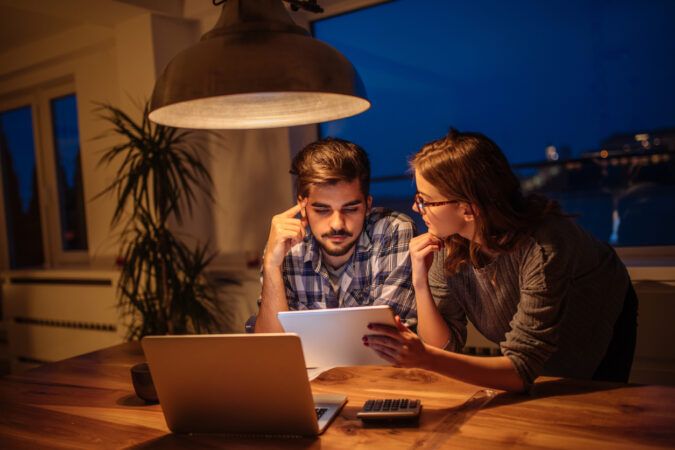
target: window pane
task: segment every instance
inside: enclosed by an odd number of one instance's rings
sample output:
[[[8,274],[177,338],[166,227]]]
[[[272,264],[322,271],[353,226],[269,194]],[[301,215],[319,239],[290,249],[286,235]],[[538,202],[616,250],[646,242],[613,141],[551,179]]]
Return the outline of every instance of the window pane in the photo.
[[[84,204],[83,184],[80,157],[80,145],[77,118],[76,96],[73,94],[51,100],[51,107],[54,136],[54,144],[59,200],[59,208],[62,234],[61,238],[63,251],[82,250],[87,250],[86,220]]]
[[[675,244],[674,224],[675,142],[675,59],[664,55],[675,55],[675,2],[668,0],[610,2],[598,0],[523,0],[516,2],[493,0],[432,2],[433,7],[421,7],[418,0],[398,0],[313,22],[314,35],[340,50],[355,66],[362,77],[373,106],[362,115],[320,125],[321,136],[337,136],[360,143],[371,155],[374,178],[404,174],[407,158],[428,141],[442,136],[450,126],[463,131],[481,131],[498,143],[512,164],[524,165],[550,182],[527,186],[558,198],[565,207],[580,214],[579,220],[601,239],[620,245]],[[371,189],[375,204],[404,196],[396,183],[374,183]],[[552,169],[564,174],[565,183],[547,177]]]
[[[28,106],[0,113],[0,167],[2,175],[8,248],[11,268],[37,266],[44,263],[44,257],[40,217],[40,210],[31,107]]]

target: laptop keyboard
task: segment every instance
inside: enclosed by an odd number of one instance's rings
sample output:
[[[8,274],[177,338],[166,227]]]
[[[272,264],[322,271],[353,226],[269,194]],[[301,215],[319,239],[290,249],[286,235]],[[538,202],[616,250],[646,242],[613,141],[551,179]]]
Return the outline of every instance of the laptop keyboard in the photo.
[[[327,412],[328,408],[315,408],[315,410],[317,415],[317,419],[319,419]]]

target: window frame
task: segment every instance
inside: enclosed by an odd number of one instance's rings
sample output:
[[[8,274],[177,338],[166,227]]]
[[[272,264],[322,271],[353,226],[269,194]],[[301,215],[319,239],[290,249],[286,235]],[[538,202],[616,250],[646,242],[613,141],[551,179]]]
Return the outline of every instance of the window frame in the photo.
[[[625,262],[629,260],[633,263],[641,264],[650,263],[654,261],[668,265],[675,265],[675,245],[660,245],[656,246],[612,246],[620,258]],[[318,14],[304,13],[301,20],[297,21],[299,25],[306,27],[314,37],[314,31],[313,22],[371,7],[375,7],[385,3],[391,2],[393,0],[336,0],[324,5],[324,13]],[[291,139],[291,145],[298,142],[315,140],[321,138],[320,129],[320,124],[310,125],[311,130],[304,131],[300,139]],[[292,147],[295,153],[295,147]]]
[[[72,94],[77,95],[74,82],[69,81],[56,84],[42,85],[20,93],[10,94],[0,99],[0,112],[27,106],[31,106],[31,112],[36,168],[38,180],[38,196],[44,256],[44,268],[88,262],[89,250],[64,251],[62,247],[62,236],[55,152],[51,106],[52,99]],[[2,215],[0,219],[0,267],[10,269],[4,195],[4,183],[0,172],[0,211]],[[84,213],[86,221],[86,196]],[[78,107],[78,123],[80,112]]]
[[[54,99],[69,95],[76,95],[75,83],[66,83],[51,87],[39,90],[40,106],[39,115],[42,144],[45,183],[48,187],[46,195],[48,202],[46,206],[46,217],[51,229],[56,228],[55,232],[49,233],[49,239],[45,242],[50,251],[52,264],[68,264],[88,261],[88,250],[78,250],[64,251],[62,244],[63,231],[61,227],[62,222],[60,216],[61,208],[59,195],[57,171],[51,102]],[[86,194],[84,200],[84,208],[85,222],[87,217],[86,210]],[[80,152],[82,151],[81,138],[80,140]],[[78,107],[78,122],[80,113]],[[80,128],[78,123],[78,138]]]

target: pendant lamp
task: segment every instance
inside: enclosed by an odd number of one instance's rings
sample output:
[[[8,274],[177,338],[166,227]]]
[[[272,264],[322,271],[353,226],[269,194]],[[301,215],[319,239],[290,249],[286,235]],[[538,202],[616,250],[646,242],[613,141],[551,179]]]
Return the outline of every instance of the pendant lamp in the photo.
[[[183,128],[212,129],[246,129],[282,127],[330,121],[358,114],[370,108],[362,81],[351,63],[334,48],[311,37],[307,31],[294,23],[281,0],[226,0],[216,26],[201,38],[200,42],[178,54],[168,65],[156,82],[151,101],[150,120],[165,125]]]

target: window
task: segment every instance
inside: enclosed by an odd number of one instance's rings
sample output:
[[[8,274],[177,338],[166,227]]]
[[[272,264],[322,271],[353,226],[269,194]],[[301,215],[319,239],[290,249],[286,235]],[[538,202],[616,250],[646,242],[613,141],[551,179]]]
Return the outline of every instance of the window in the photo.
[[[86,221],[77,119],[76,97],[70,85],[42,89],[0,103],[0,166],[1,188],[0,243],[7,250],[3,256],[9,268],[37,267],[84,260],[87,255]]]
[[[362,115],[320,125],[321,136],[338,136],[362,144],[372,157],[374,202],[410,212],[413,187],[405,175],[407,158],[428,141],[442,136],[451,125],[459,130],[483,132],[499,144],[519,174],[526,192],[539,191],[558,199],[568,212],[579,214],[578,221],[599,238],[618,246],[675,245],[675,112],[675,58],[675,32],[670,19],[675,16],[675,3],[668,0],[612,2],[600,1],[535,1],[505,2],[498,0],[432,2],[423,4],[414,0],[397,0],[312,22],[314,35],[340,50],[358,68],[374,106]]]
[[[0,161],[2,172],[5,218],[10,266],[13,268],[42,265],[44,262],[37,169],[35,154],[33,122],[31,106],[24,106],[0,113]]]
[[[82,174],[80,160],[80,146],[77,119],[76,99],[75,94],[71,94],[51,100],[51,108],[53,135],[56,177],[59,205],[61,244],[63,251],[82,250],[87,250],[87,241],[83,191]]]

